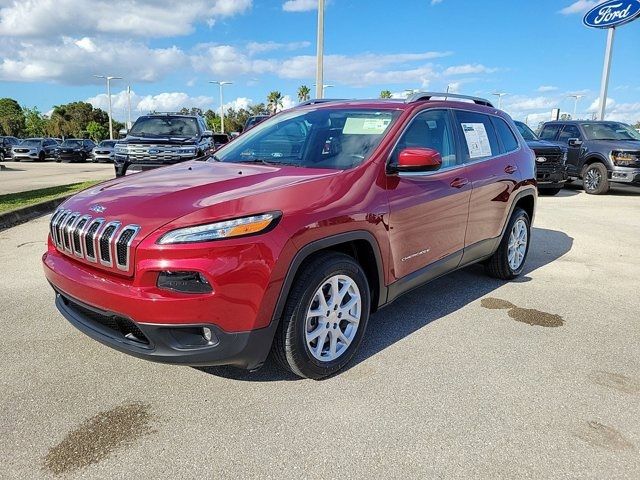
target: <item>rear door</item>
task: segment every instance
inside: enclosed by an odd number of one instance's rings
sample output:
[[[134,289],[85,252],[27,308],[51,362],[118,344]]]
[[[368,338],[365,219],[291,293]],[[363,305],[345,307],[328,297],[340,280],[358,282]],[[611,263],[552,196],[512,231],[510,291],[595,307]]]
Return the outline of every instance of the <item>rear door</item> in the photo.
[[[515,146],[511,143],[509,152],[499,141],[492,116],[474,111],[455,110],[456,126],[462,147],[463,157],[473,189],[471,194],[468,225],[465,240],[465,248],[478,245],[485,240],[495,239],[500,236],[508,215],[511,203],[511,196],[520,180],[516,156],[522,147],[515,140]],[[505,122],[500,117],[494,117],[496,122]],[[510,126],[505,125],[510,131]]]
[[[390,214],[389,221],[393,274],[396,279],[405,277],[447,257],[444,267],[448,269],[457,267],[461,259],[464,242],[471,188],[457,148],[451,113],[448,109],[430,109],[417,114],[408,125],[396,144],[389,161],[390,167],[396,163],[400,152],[406,148],[415,147],[432,148],[441,154],[443,163],[439,171],[389,174],[387,180]]]

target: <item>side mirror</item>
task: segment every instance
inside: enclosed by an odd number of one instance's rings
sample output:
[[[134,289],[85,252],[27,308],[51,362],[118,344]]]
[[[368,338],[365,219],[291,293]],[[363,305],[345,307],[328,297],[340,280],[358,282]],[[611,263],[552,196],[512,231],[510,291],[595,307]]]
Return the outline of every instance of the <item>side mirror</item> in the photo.
[[[435,150],[427,148],[405,148],[400,153],[398,157],[398,163],[396,169],[399,172],[421,172],[438,170],[442,165],[442,159],[440,153]]]
[[[125,137],[128,133],[128,130],[125,128],[122,129],[118,131],[120,132],[118,132],[121,137]]]
[[[209,130],[204,130],[202,136],[204,138],[212,138],[213,136],[213,131]]]
[[[570,138],[568,141],[569,148],[570,147],[577,148],[582,146],[583,142],[579,139],[577,138]]]

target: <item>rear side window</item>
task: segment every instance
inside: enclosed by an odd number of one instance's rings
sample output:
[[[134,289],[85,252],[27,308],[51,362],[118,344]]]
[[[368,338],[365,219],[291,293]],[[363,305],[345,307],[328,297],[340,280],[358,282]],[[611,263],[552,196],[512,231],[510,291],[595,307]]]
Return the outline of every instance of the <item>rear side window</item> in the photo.
[[[492,117],[492,120],[496,130],[497,134],[500,139],[505,153],[513,152],[519,148],[519,144],[513,132],[506,122],[500,118]]]
[[[474,112],[462,111],[455,111],[456,120],[459,127],[462,141],[462,150],[465,157],[465,162],[475,162],[501,154],[495,129],[490,117],[486,115]]]
[[[545,126],[544,126],[540,134],[540,138],[543,140],[554,140],[557,134],[561,127],[561,125],[547,125]]]

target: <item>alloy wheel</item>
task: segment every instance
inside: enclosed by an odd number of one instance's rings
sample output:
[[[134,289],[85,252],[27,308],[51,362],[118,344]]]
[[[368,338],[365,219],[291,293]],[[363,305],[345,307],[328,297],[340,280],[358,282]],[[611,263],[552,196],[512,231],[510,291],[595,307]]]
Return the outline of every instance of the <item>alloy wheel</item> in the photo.
[[[590,191],[596,190],[599,186],[602,180],[602,176],[599,170],[595,168],[590,168],[587,172],[584,178],[584,184],[586,189]]]
[[[353,279],[345,275],[334,275],[323,282],[314,295],[308,310],[305,325],[305,339],[308,350],[315,359],[321,362],[330,362],[336,359],[346,352],[356,335],[362,315],[362,301],[359,288]]]
[[[510,268],[514,271],[517,271],[521,266],[524,260],[526,254],[528,239],[528,234],[526,222],[521,218],[516,221],[512,228],[509,239],[508,246],[508,260]]]

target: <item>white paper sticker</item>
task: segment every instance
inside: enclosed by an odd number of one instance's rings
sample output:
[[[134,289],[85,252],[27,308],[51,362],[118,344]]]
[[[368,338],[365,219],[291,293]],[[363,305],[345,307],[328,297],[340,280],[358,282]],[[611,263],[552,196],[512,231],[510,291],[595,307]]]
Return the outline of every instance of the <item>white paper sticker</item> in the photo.
[[[384,132],[391,122],[391,118],[374,118],[352,117],[346,119],[342,134],[376,135],[383,134]]]
[[[484,123],[462,123],[461,125],[464,133],[468,148],[470,159],[476,158],[492,156],[491,146],[488,137]]]

